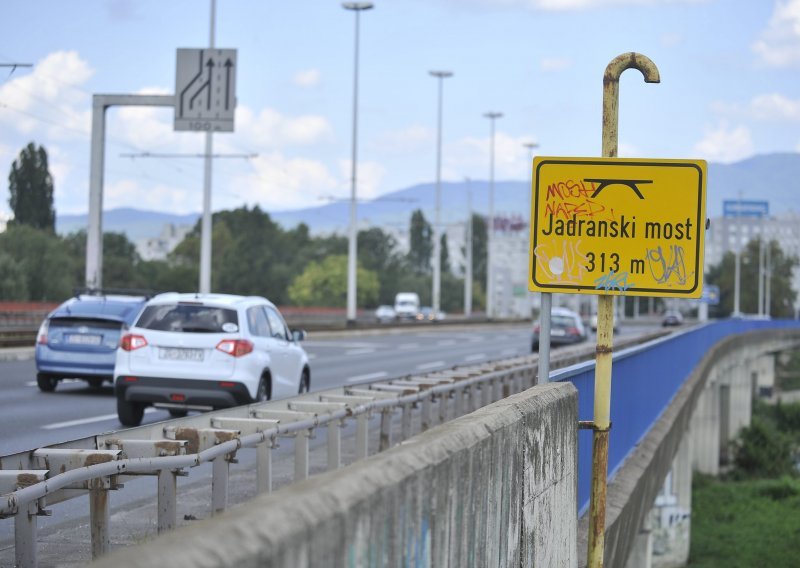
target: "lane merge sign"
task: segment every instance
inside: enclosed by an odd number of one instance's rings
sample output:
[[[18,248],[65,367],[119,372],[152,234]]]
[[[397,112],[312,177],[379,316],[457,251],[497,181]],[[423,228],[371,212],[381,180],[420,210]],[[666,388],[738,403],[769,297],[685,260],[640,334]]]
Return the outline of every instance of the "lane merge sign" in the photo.
[[[529,290],[540,292],[700,298],[703,288],[703,263],[706,222],[706,198],[707,164],[702,160],[536,157],[533,162],[529,264]]]
[[[236,104],[237,49],[217,49],[213,48],[197,49],[181,48],[177,50],[174,131],[234,132],[234,119]]]

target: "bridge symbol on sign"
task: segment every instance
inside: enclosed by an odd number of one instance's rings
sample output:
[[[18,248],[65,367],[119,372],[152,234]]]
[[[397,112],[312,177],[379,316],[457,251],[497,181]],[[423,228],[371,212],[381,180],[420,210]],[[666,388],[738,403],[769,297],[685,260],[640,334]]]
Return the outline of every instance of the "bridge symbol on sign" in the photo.
[[[586,182],[600,184],[590,197],[594,198],[597,197],[602,190],[613,185],[623,185],[629,188],[641,199],[645,199],[638,186],[640,184],[653,184],[653,180],[614,179],[597,178],[588,178],[583,180]]]
[[[202,131],[233,131],[235,100],[236,49],[178,49],[177,58],[175,116],[175,130]]]

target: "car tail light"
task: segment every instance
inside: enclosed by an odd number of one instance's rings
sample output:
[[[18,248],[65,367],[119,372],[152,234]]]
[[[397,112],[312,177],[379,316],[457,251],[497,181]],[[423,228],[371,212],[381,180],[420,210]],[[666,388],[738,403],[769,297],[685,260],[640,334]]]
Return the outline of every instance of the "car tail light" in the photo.
[[[174,402],[183,402],[186,400],[186,396],[184,394],[174,393],[175,394],[170,394],[170,400]]]
[[[253,351],[254,346],[251,341],[244,339],[228,339],[220,341],[217,345],[216,349],[234,357],[240,357],[250,353]]]
[[[570,327],[565,331],[570,335],[580,335],[579,330],[575,327]]]
[[[227,388],[231,388],[236,387],[237,383],[229,381],[221,381],[219,384],[220,387]]]
[[[37,333],[37,343],[41,345],[47,345],[48,341],[48,329],[49,325],[46,319],[41,325]]]
[[[540,324],[539,326],[538,324],[534,326],[534,331],[535,333],[539,333],[540,331]]]
[[[124,376],[126,377],[122,377],[122,381],[127,383],[131,383],[138,382],[139,379],[136,377],[128,376]]]
[[[125,351],[132,351],[144,347],[148,345],[148,343],[144,336],[139,335],[135,334],[127,334],[122,337],[120,343],[120,347]]]

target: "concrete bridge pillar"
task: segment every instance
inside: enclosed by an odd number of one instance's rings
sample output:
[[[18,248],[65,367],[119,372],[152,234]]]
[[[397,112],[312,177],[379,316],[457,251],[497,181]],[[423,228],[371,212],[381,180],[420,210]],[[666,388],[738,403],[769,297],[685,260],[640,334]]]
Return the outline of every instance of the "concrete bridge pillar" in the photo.
[[[688,435],[683,438],[674,459],[671,470],[665,480],[661,493],[657,496],[652,513],[652,549],[653,553],[651,567],[656,568],[669,568],[685,566],[689,559],[692,495],[692,437]]]
[[[704,389],[698,399],[696,409],[692,417],[688,437],[692,437],[693,445],[692,463],[695,470],[711,475],[717,475],[719,471],[720,447],[720,376],[725,370],[715,367],[710,373]]]
[[[652,568],[653,546],[652,530],[654,509],[649,514],[645,516],[642,528],[639,531],[635,538],[632,549],[624,568]]]

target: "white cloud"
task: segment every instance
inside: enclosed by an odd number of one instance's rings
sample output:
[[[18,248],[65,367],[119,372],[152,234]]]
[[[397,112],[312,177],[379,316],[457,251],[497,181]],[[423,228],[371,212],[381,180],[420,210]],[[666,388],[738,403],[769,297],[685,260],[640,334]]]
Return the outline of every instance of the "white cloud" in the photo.
[[[234,188],[237,196],[245,197],[248,202],[257,203],[267,210],[283,210],[314,205],[319,196],[336,191],[342,186],[342,181],[333,176],[325,165],[318,161],[302,158],[288,158],[279,152],[268,152],[250,160],[253,171],[245,174],[234,175],[229,184],[230,188]]]
[[[385,132],[378,136],[374,149],[379,151],[383,154],[394,155],[402,155],[410,153],[419,152],[420,148],[435,149],[435,131],[431,128],[418,124],[414,124],[402,129]]]
[[[765,64],[776,67],[783,67],[800,64],[800,0],[778,0],[768,26],[762,33],[760,39],[753,44],[752,48]]]
[[[175,213],[185,213],[196,212],[198,209],[196,192],[191,192],[185,188],[158,183],[153,185],[149,184],[143,186],[138,180],[124,179],[104,184],[104,208],[108,209],[134,206],[138,208],[160,211],[167,211]]]
[[[443,177],[450,179],[461,179],[466,175],[478,179],[487,179],[489,175],[491,140],[489,136],[485,138],[464,138],[448,146],[444,156],[445,165]],[[502,132],[496,132],[495,139],[495,179],[525,179],[529,175],[531,152],[524,144],[531,142],[530,137],[514,137]]]
[[[754,153],[754,146],[749,129],[743,126],[729,127],[726,123],[722,123],[715,128],[707,130],[703,139],[694,146],[694,153],[710,161],[728,163],[740,160],[750,156]]]
[[[376,162],[370,161],[358,162],[357,179],[357,194],[358,199],[372,199],[378,196],[386,171],[382,165]],[[342,177],[347,180],[345,184],[341,184],[340,187],[345,188],[347,198],[350,194],[351,165],[353,160],[341,160],[339,164]]]
[[[672,4],[693,4],[706,2],[708,0],[482,0],[483,4],[516,8],[526,8],[547,11],[573,11],[605,8],[610,7],[641,6]]]
[[[800,121],[800,99],[791,99],[781,93],[766,93],[753,97],[749,102],[743,103],[716,101],[709,105],[713,113],[719,116],[740,119],[780,122],[795,122]]]
[[[247,144],[261,148],[280,148],[289,145],[309,145],[331,140],[333,136],[333,129],[327,118],[319,115],[305,115],[297,117],[287,117],[272,109],[265,109],[257,114],[247,107],[239,106],[236,111],[236,127],[237,137],[242,137]]]
[[[573,62],[570,58],[562,57],[549,57],[540,59],[540,68],[545,72],[558,72],[572,67]]]
[[[800,100],[792,100],[778,93],[774,93],[757,96],[753,99],[750,105],[755,117],[762,120],[793,121],[800,121]]]
[[[662,46],[667,47],[675,47],[682,44],[684,40],[683,36],[677,33],[665,33],[660,36],[659,40]]]
[[[292,78],[293,84],[299,87],[306,88],[315,87],[320,84],[321,78],[321,72],[317,69],[310,69],[306,70],[302,70],[295,73]]]
[[[8,81],[0,87],[0,99],[11,112],[0,113],[0,121],[23,134],[44,133],[54,138],[63,138],[87,137],[89,133],[91,115],[89,94],[75,87],[79,87],[88,81],[94,73],[87,63],[74,51],[59,51],[50,54],[35,64],[31,73],[23,75],[26,70],[17,70],[18,76]]]

